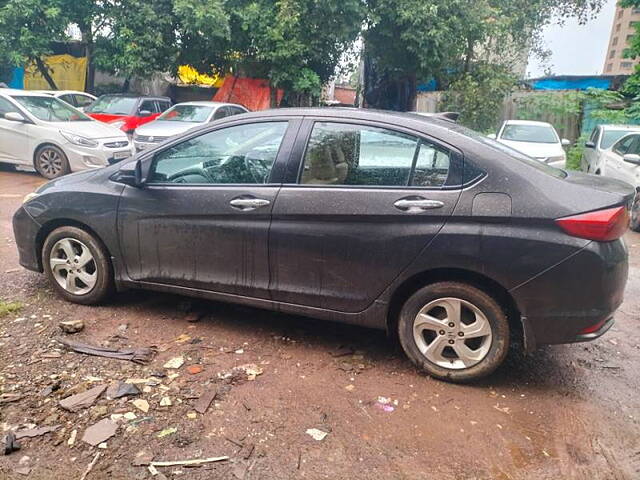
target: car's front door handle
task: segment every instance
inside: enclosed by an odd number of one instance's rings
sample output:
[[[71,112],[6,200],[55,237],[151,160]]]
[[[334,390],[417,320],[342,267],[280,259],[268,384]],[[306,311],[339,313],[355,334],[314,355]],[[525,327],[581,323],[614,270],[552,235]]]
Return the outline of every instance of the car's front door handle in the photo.
[[[444,203],[440,201],[421,198],[417,199],[403,199],[397,200],[394,204],[395,207],[401,210],[405,211],[409,213],[416,213],[427,210],[440,208],[444,206]]]
[[[235,198],[229,202],[231,206],[237,209],[245,211],[249,210],[253,210],[270,205],[270,201],[265,199],[255,198]]]

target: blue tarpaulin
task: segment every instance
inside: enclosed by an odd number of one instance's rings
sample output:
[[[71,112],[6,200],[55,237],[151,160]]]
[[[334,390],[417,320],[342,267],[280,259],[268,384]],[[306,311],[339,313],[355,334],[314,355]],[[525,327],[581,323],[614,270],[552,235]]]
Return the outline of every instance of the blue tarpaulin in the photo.
[[[611,88],[612,84],[612,78],[593,76],[595,77],[570,78],[572,77],[564,78],[560,77],[554,78],[547,78],[531,80],[528,82],[533,90],[585,90],[589,88],[603,89],[606,90]]]
[[[16,67],[13,71],[11,80],[8,84],[9,88],[22,89],[24,88],[24,67]]]

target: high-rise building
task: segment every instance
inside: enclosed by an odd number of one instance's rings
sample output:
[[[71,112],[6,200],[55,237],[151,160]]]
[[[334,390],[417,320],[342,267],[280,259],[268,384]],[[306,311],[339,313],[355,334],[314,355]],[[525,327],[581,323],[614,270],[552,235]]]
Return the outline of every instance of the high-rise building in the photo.
[[[617,5],[613,22],[607,51],[603,69],[604,75],[627,75],[632,74],[634,70],[634,66],[640,62],[640,58],[632,59],[624,57],[624,51],[628,46],[632,37],[635,33],[634,23],[640,22],[640,8],[622,8]]]

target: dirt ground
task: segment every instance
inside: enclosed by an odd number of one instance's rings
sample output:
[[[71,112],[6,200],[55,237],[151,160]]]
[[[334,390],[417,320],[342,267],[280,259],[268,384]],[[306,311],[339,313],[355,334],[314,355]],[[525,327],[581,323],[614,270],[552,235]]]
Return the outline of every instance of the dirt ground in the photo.
[[[504,367],[484,382],[466,386],[450,385],[419,374],[385,333],[217,303],[197,303],[183,297],[145,292],[121,292],[106,307],[83,307],[64,302],[53,293],[43,276],[19,267],[10,221],[24,196],[44,181],[34,174],[0,171],[0,300],[23,302],[22,310],[0,317],[0,393],[21,395],[18,400],[0,404],[1,430],[60,425],[56,431],[32,438],[21,438],[22,449],[0,458],[0,478],[79,479],[97,453],[101,453],[87,479],[181,479],[633,479],[640,478],[640,338],[638,327],[640,308],[640,234],[626,234],[632,263],[625,301],[610,332],[593,343],[547,347],[525,358],[513,354]],[[150,379],[138,385],[151,408],[145,414],[125,398],[109,401],[104,394],[91,407],[72,414],[57,405],[64,396],[99,385],[126,379]],[[117,348],[157,346],[158,354],[149,365],[78,354],[65,349],[54,339],[59,336]],[[138,452],[152,453],[154,461],[226,456],[230,459],[196,468],[157,467],[161,473],[153,478],[146,466],[133,466]],[[134,411],[135,420],[117,419],[118,431],[101,449],[81,441],[86,429],[103,418]],[[242,375],[222,379],[232,368],[251,363],[263,371],[253,381]],[[215,387],[219,393],[205,414],[194,412],[196,398]],[[71,335],[63,334],[57,326],[60,320],[84,319],[84,331]],[[162,368],[169,359],[182,356],[185,364],[176,370]],[[315,428],[328,433],[323,440],[315,440],[305,431]],[[203,367],[203,372],[192,374],[186,369],[194,364]],[[75,429],[78,437],[71,447],[68,441]],[[159,406],[163,397],[169,397],[171,406]],[[198,322],[190,322],[199,311],[205,315]],[[386,406],[378,403],[379,396],[390,400]]]

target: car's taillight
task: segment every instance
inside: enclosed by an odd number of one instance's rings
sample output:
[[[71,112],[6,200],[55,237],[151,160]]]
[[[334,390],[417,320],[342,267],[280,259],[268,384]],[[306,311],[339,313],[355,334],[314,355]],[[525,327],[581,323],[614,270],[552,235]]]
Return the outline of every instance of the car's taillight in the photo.
[[[564,231],[570,235],[591,240],[606,242],[620,238],[629,226],[629,213],[625,207],[621,206],[557,219],[555,221]]]

